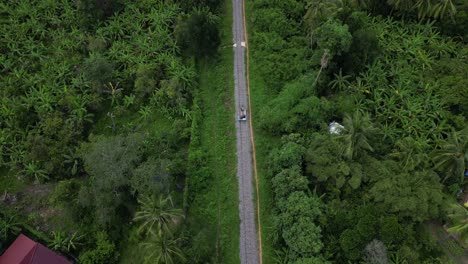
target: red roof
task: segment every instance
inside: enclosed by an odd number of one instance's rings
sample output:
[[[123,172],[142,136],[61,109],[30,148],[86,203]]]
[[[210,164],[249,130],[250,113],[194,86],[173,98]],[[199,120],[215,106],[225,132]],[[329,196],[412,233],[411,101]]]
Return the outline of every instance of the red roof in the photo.
[[[71,262],[67,260],[63,257],[58,255],[46,247],[41,244],[34,241],[22,234],[20,234],[17,238],[4,253],[0,258],[0,264],[71,264]]]

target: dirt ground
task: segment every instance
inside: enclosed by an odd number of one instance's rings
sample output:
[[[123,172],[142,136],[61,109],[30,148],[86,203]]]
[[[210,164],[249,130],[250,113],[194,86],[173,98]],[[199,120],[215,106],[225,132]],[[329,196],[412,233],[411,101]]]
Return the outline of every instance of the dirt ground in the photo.
[[[56,184],[31,184],[22,190],[13,194],[9,194],[10,199],[7,203],[10,207],[14,208],[21,214],[25,215],[29,222],[33,223],[35,228],[42,232],[46,233],[51,232],[50,219],[59,213],[57,209],[50,205],[49,198],[53,191]]]

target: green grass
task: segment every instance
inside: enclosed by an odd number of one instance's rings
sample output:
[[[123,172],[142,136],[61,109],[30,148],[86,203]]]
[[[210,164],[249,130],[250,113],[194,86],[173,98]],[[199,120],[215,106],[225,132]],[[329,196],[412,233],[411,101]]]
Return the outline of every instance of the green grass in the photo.
[[[5,191],[9,193],[9,194],[13,194],[17,192],[22,190],[28,186],[27,180],[26,179],[22,179],[17,177],[14,172],[10,171],[6,168],[4,167],[0,167],[0,196],[1,194],[2,196]]]
[[[275,257],[275,250],[273,245],[269,236],[273,229],[271,210],[273,201],[271,188],[269,180],[267,176],[267,163],[269,151],[279,144],[279,139],[271,136],[261,130],[259,124],[259,110],[273,98],[273,94],[268,89],[262,78],[255,60],[252,55],[252,52],[256,47],[249,42],[249,70],[251,97],[251,105],[252,117],[255,141],[258,178],[260,198],[260,216],[262,231],[262,251],[263,263],[274,263]],[[246,1],[246,16],[247,30],[250,38],[250,32],[252,32],[252,27],[248,15],[256,11],[252,9],[252,2]]]
[[[234,102],[233,57],[231,28],[232,24],[232,7],[230,1],[226,1],[225,12],[222,16],[222,40],[219,57],[211,61],[203,61],[199,64],[200,80],[200,94],[203,117],[201,124],[201,144],[203,149],[207,151],[209,159],[207,164],[213,176],[213,181],[206,192],[197,194],[196,199],[197,201],[190,209],[195,219],[206,219],[207,224],[216,229],[216,237],[214,243],[216,249],[215,258],[217,263],[239,263],[239,234],[238,191],[236,173],[236,155],[234,111]]]

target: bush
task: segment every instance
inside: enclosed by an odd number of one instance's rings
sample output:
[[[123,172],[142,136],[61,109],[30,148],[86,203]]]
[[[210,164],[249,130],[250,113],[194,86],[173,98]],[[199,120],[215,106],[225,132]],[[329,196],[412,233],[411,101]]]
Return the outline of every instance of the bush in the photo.
[[[84,67],[84,71],[87,78],[92,84],[94,89],[98,92],[102,92],[103,85],[111,81],[114,68],[113,64],[107,61],[107,59],[101,55],[97,53],[91,53],[89,58],[86,59]]]
[[[221,41],[220,39],[218,25],[219,17],[215,15],[206,7],[203,8],[197,7],[189,14],[180,16],[175,27],[174,32],[177,42],[184,53],[190,56],[195,56],[200,58],[206,56],[211,56],[217,53],[218,47]]]
[[[314,223],[321,214],[321,200],[317,197],[310,197],[303,192],[294,192],[284,201],[279,202],[279,207],[283,212],[279,215],[282,229],[282,236],[289,248],[297,255],[303,257],[311,257],[320,252],[323,246],[321,239],[321,228]]]
[[[330,57],[333,57],[335,55],[340,55],[348,51],[351,45],[352,41],[352,36],[348,29],[348,25],[343,25],[340,21],[331,19],[326,22],[322,25],[314,30],[314,36],[318,46],[318,48],[321,52],[326,49],[329,50]]]
[[[103,232],[98,232],[96,235],[96,239],[94,249],[86,251],[79,256],[80,263],[85,264],[96,264],[109,263],[107,264],[117,263],[119,256],[119,252],[117,252],[114,243],[109,240],[107,234]]]
[[[277,133],[286,132],[286,133],[310,131],[312,129],[316,130],[320,129],[321,125],[327,122],[331,115],[333,106],[327,99],[315,97],[312,93],[312,80],[314,76],[308,76],[288,85],[281,91],[279,95],[260,111],[261,126],[270,132]]]

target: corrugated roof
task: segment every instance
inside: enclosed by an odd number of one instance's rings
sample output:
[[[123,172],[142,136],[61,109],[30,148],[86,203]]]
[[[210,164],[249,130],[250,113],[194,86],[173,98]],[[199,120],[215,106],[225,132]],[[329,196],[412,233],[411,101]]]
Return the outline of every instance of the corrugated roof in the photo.
[[[34,241],[22,234],[20,234],[14,242],[10,246],[0,258],[0,264],[72,264],[63,257],[58,255],[46,247],[41,244]]]

